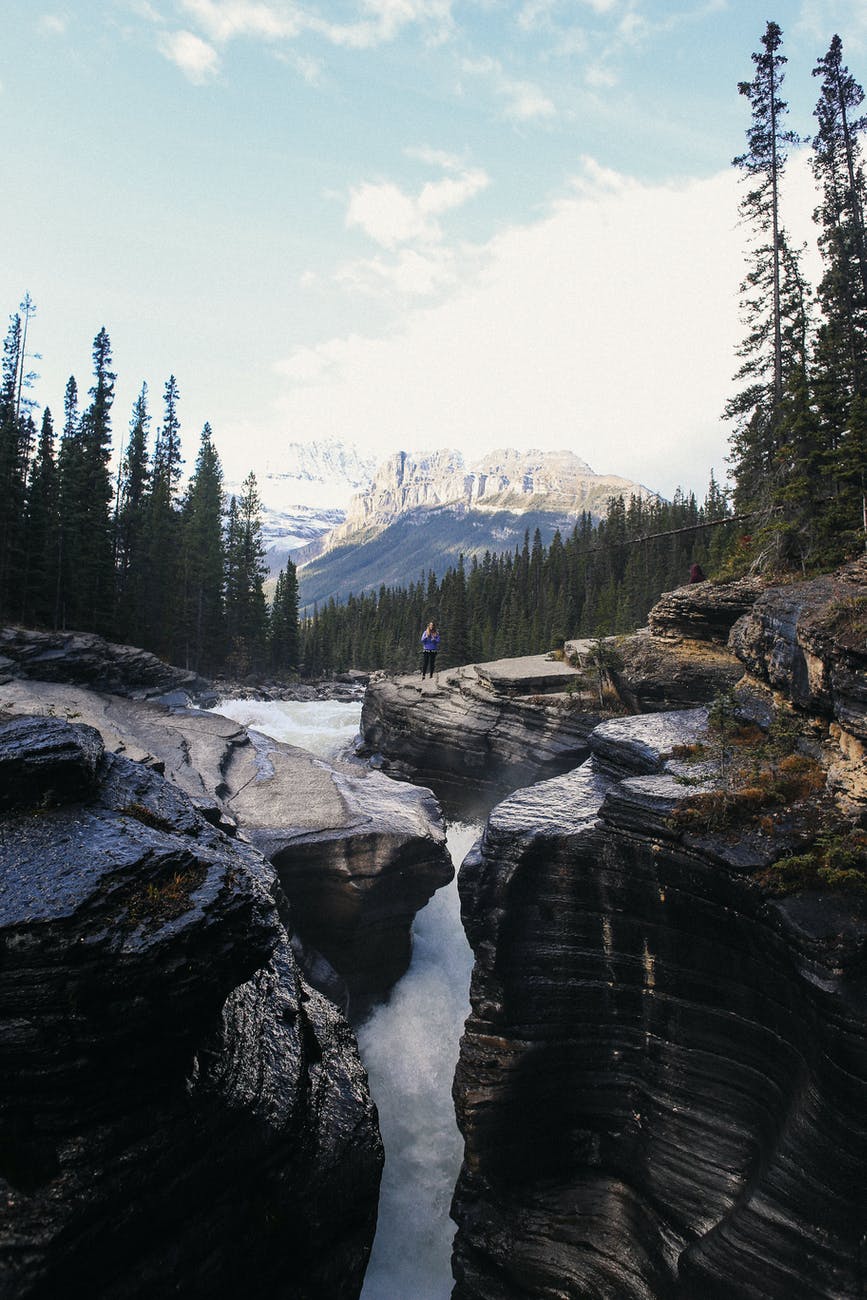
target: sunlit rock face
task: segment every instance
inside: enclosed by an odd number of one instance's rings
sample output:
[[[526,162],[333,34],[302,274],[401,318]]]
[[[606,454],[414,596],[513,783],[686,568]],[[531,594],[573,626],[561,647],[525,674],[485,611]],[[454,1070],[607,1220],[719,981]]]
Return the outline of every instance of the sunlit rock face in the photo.
[[[728,844],[689,839],[671,828],[668,815],[683,792],[666,757],[674,743],[691,743],[705,723],[700,711],[606,723],[590,741],[599,754],[578,770],[516,793],[493,810],[480,848],[466,859],[460,875],[463,914],[476,961],[454,1096],[467,1150],[456,1194],[455,1300],[513,1300],[556,1295],[601,1300],[760,1300],[847,1300],[863,1294],[863,1235],[867,1185],[867,998],[863,976],[867,926],[846,900],[818,896],[771,900],[749,876],[769,851],[759,839]]]
[[[738,690],[746,707],[759,716],[772,717],[781,699],[810,721],[816,736],[825,740],[830,785],[843,809],[852,817],[867,823],[867,558],[861,558],[835,572],[809,581],[767,589],[733,626],[729,644],[747,670]]]
[[[230,840],[206,821],[183,794],[154,771],[106,751],[96,730],[51,718],[18,718],[0,727],[0,763],[4,792],[0,828],[0,1295],[46,1299],[60,1295],[143,1299],[172,1294],[194,1297],[357,1297],[373,1234],[382,1154],[375,1114],[351,1032],[339,1013],[301,979],[280,918],[286,907],[272,868],[253,847]]]

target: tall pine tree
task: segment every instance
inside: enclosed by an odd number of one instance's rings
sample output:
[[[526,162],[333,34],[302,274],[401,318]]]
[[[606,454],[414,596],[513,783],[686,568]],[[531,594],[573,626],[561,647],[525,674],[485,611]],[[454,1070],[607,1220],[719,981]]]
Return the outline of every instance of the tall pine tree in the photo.
[[[807,326],[805,285],[800,271],[797,251],[791,247],[782,222],[781,185],[787,158],[786,147],[799,141],[797,134],[783,127],[787,106],[781,95],[786,59],[780,52],[782,33],[777,23],[769,22],[761,41],[762,50],[752,56],[755,67],[754,81],[740,83],[738,89],[750,103],[753,118],[747,132],[748,149],[733,162],[742,171],[747,189],[740,206],[741,217],[751,232],[750,264],[741,288],[742,313],[748,332],[738,351],[743,362],[735,378],[745,385],[726,403],[725,417],[735,422],[731,442],[736,505],[739,510],[765,512],[766,520],[777,501],[776,490],[786,481],[790,460],[789,433],[784,424],[784,397],[794,372],[800,372],[795,381],[803,380]]]
[[[184,499],[182,524],[183,558],[183,607],[182,618],[185,665],[198,671],[212,671],[223,657],[225,636],[224,601],[224,557],[222,523],[222,470],[219,457],[213,443],[210,425],[206,423],[202,430],[200,447],[194,471]]]

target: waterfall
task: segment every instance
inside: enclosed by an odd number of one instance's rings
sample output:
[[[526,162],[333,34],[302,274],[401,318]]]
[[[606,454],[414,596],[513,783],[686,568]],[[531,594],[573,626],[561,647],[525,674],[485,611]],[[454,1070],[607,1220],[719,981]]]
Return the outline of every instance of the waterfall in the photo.
[[[456,881],[436,894],[414,919],[412,963],[385,1003],[374,1009],[358,1030],[359,1046],[379,1115],[386,1156],[380,1199],[377,1233],[360,1300],[448,1300],[453,1286],[450,1263],[454,1226],[448,1213],[462,1158],[462,1142],[455,1121],[451,1088],[464,1021],[469,1010],[468,990],[473,958],[461,924]],[[272,738],[303,747],[323,758],[334,758],[351,743],[359,727],[361,703],[233,700],[223,702],[214,710]],[[456,822],[448,827],[447,843],[456,868],[481,831],[480,825]]]
[[[449,1217],[450,1201],[460,1168],[463,1147],[454,1116],[451,1088],[464,1021],[469,1011],[468,989],[473,957],[461,925],[456,881],[436,894],[414,920],[412,964],[385,1004],[375,1009],[359,1031],[359,1044],[378,1111],[387,1156],[380,1197],[378,1228],[361,1300],[448,1300],[452,1290],[451,1245],[455,1227]],[[448,847],[457,866],[478,835],[480,827],[455,822],[449,829]]]

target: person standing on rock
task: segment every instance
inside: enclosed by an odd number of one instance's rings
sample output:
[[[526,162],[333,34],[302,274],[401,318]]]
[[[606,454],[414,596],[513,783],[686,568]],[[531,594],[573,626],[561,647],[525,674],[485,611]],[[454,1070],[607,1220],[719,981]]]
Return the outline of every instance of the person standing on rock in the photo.
[[[428,671],[432,680],[434,674],[435,662],[440,643],[440,636],[435,622],[431,619],[421,636],[421,643],[423,651],[422,678],[424,679]]]

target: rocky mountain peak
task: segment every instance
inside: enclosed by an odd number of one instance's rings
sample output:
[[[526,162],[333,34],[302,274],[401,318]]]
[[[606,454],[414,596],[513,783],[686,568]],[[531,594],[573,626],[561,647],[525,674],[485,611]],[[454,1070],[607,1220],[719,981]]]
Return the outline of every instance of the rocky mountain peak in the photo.
[[[585,461],[571,451],[522,450],[509,448],[493,450],[468,465],[460,451],[445,448],[426,453],[396,452],[378,468],[370,486],[358,494],[349,505],[345,526],[332,535],[331,544],[349,541],[355,531],[386,526],[403,513],[414,509],[452,504],[480,510],[528,510],[543,503],[557,509],[591,510],[603,514],[608,496],[637,494],[646,497],[653,495],[645,487],[621,477],[596,474]]]

